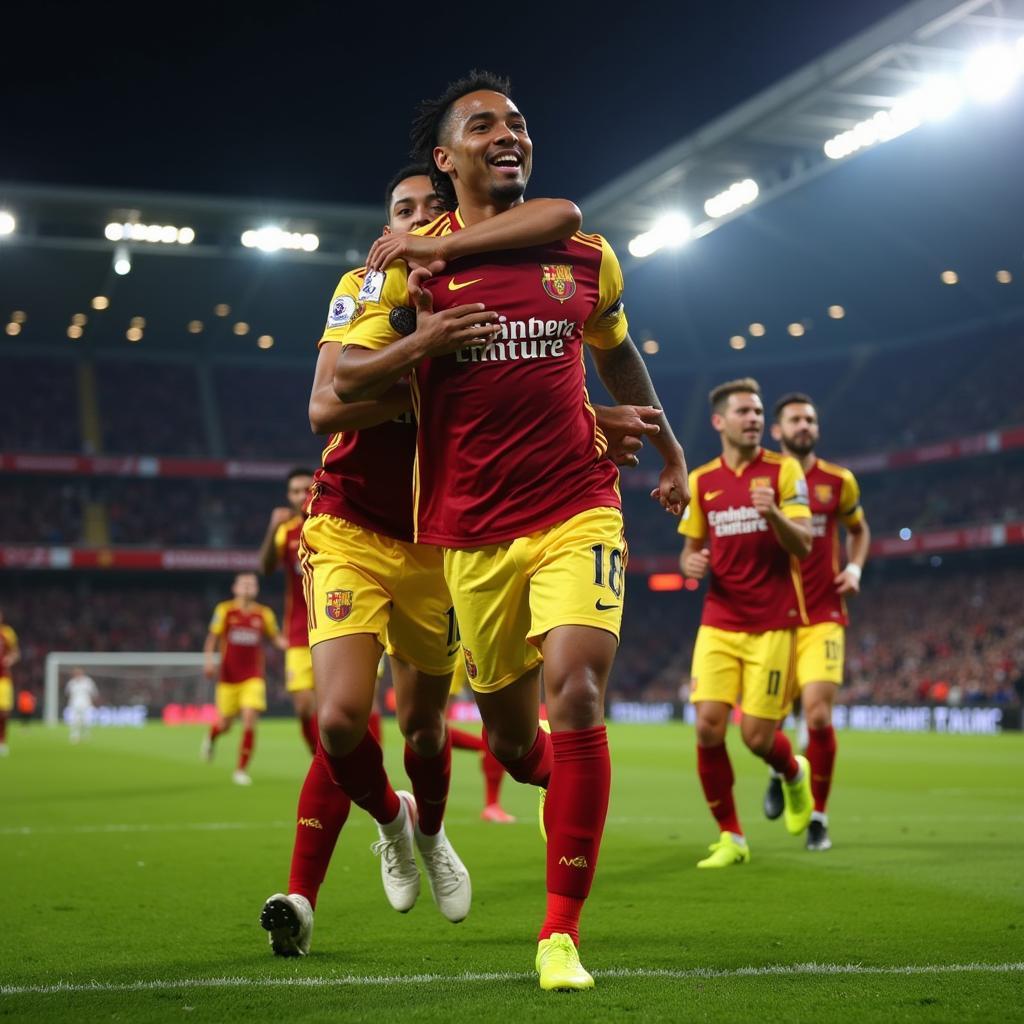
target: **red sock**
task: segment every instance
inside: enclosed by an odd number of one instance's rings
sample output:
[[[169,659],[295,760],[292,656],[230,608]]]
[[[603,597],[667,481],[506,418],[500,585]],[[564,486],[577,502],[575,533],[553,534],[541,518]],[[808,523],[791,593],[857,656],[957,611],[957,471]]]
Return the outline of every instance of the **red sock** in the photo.
[[[247,767],[252,755],[255,737],[255,730],[252,728],[246,728],[243,732],[242,738],[239,750],[238,767],[238,771],[244,771]]]
[[[212,743],[221,735],[227,731],[227,727],[226,725],[222,727],[218,722],[215,722],[210,725],[209,738]]]
[[[365,810],[378,822],[384,824],[394,821],[400,811],[400,802],[385,773],[381,746],[368,731],[353,751],[341,757],[336,757],[324,752],[332,780],[346,792],[353,802]]]
[[[482,753],[482,761],[481,766],[485,782],[485,805],[497,805],[500,801],[500,793],[503,779],[505,775],[505,769],[501,762],[496,758],[486,745]]]
[[[734,775],[725,743],[712,747],[697,746],[698,773],[708,806],[719,825],[719,830],[743,835],[733,797]]]
[[[830,725],[821,729],[809,729],[809,738],[806,754],[811,767],[811,785],[814,798],[814,810],[824,814],[830,790],[837,747],[834,728]]]
[[[507,771],[517,782],[548,788],[553,762],[552,744],[550,735],[538,727],[536,739],[529,752],[520,759],[511,761],[501,761]]]
[[[382,746],[382,735],[381,716],[378,710],[374,708],[369,715],[367,727],[369,733],[374,739],[378,745]]]
[[[315,714],[309,718],[300,718],[299,721],[301,732],[310,750],[311,754],[315,755],[318,747],[318,726]]]
[[[0,714],[0,744],[4,743],[6,739],[7,721],[7,714]]]
[[[547,834],[547,911],[538,939],[546,939],[554,932],[567,932],[579,946],[579,917],[593,881],[607,813],[611,776],[611,767],[605,726],[555,733],[550,736],[553,758],[544,815]]]
[[[323,881],[340,832],[349,814],[351,802],[345,792],[332,781],[323,750],[316,750],[299,797],[297,813],[297,824],[287,891],[305,896],[315,909],[319,889]]]
[[[452,745],[450,735],[446,735],[445,743],[441,751],[431,759],[418,755],[406,742],[404,754],[405,768],[412,785],[412,789],[417,805],[419,830],[425,835],[436,835],[441,828],[450,786]]]
[[[449,728],[448,732],[451,738],[451,744],[454,749],[461,749],[479,751],[484,750],[484,743],[483,739],[463,730]]]
[[[799,770],[799,766],[795,759],[790,741],[782,731],[775,731],[772,748],[763,758],[770,767],[783,776],[785,780],[790,781],[795,777]]]

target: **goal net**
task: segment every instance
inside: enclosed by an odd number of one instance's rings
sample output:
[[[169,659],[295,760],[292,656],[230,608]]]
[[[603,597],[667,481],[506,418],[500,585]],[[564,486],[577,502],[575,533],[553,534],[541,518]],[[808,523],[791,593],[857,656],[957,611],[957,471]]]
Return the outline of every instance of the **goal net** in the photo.
[[[95,725],[140,725],[148,719],[160,720],[167,715],[178,720],[199,720],[213,700],[213,688],[203,675],[204,657],[203,653],[165,652],[51,652],[45,659],[44,719],[47,725],[56,725],[64,718],[67,708],[66,685],[78,668],[95,681],[98,695],[92,717]]]

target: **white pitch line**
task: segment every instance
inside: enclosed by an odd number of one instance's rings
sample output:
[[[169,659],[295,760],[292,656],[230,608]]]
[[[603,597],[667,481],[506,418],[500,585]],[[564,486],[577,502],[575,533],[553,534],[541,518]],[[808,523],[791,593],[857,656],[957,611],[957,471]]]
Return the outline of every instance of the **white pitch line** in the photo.
[[[263,987],[302,988],[358,986],[368,987],[380,986],[522,981],[535,979],[534,972],[467,972],[462,974],[360,975],[294,977],[225,977],[155,980],[123,983],[58,983],[50,985],[0,986],[1,995],[138,992],[214,988]],[[732,969],[698,968],[674,970],[670,969],[614,969],[592,972],[598,978],[629,978],[678,980],[792,976],[828,976],[927,975],[969,973],[1024,973],[1024,962],[913,965],[897,966],[867,966],[859,964],[819,964],[814,962],[790,965],[751,966]]]
[[[294,821],[271,821],[269,822],[208,822],[148,824],[140,823],[88,825],[57,827],[17,826],[0,828],[0,836],[18,836],[74,834],[139,833],[159,832],[256,830],[286,828],[294,828]]]

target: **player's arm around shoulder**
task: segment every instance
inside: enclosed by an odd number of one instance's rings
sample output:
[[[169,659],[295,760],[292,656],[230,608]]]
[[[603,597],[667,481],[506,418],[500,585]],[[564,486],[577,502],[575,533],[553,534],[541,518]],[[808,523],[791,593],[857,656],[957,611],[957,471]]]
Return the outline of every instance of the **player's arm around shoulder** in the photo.
[[[449,354],[465,345],[483,342],[494,336],[498,313],[487,311],[482,303],[470,303],[435,312],[426,282],[439,271],[440,264],[418,269],[409,274],[404,264],[395,264],[382,276],[375,297],[366,297],[366,310],[352,326],[335,366],[333,381],[334,391],[343,402],[355,402],[376,398],[412,372],[424,359]]]

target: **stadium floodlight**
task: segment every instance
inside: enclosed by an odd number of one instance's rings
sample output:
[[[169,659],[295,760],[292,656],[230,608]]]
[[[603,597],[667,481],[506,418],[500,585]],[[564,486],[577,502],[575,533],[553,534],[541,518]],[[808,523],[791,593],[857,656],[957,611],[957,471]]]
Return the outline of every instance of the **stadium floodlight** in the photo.
[[[692,225],[688,217],[678,211],[661,215],[650,230],[634,237],[629,243],[628,248],[631,255],[640,258],[649,256],[661,249],[667,247],[676,248],[686,243],[691,237]]]
[[[1007,46],[995,45],[978,50],[969,58],[964,71],[964,84],[971,97],[982,102],[993,102],[1006,96],[1011,90],[1020,72],[1019,63],[1013,51]]]
[[[129,250],[126,246],[117,246],[114,253],[113,268],[116,274],[120,276],[124,276],[130,273],[132,266]]]
[[[289,232],[276,225],[267,225],[258,229],[248,229],[241,234],[241,244],[247,248],[256,248],[266,253],[273,253],[283,249],[298,251],[313,252],[319,247],[320,241],[318,235],[311,233]]]
[[[915,105],[922,119],[933,121],[942,120],[957,112],[964,102],[964,90],[957,81],[947,76],[937,75],[929,79],[923,86],[908,97],[908,102]]]
[[[904,541],[908,541],[912,539],[913,533],[912,529],[905,527],[900,529],[898,535],[900,539]]]
[[[727,189],[708,199],[704,204],[705,213],[712,218],[718,218],[729,215],[743,206],[752,203],[757,197],[759,193],[759,186],[752,178],[747,178],[733,184]]]
[[[14,216],[9,212],[5,210],[0,210],[0,236],[5,236],[13,234],[17,226],[17,222]]]
[[[190,244],[194,241],[195,233],[191,227],[179,227],[171,225],[109,222],[105,227],[104,232],[106,239],[113,242],[128,241],[156,244]]]

